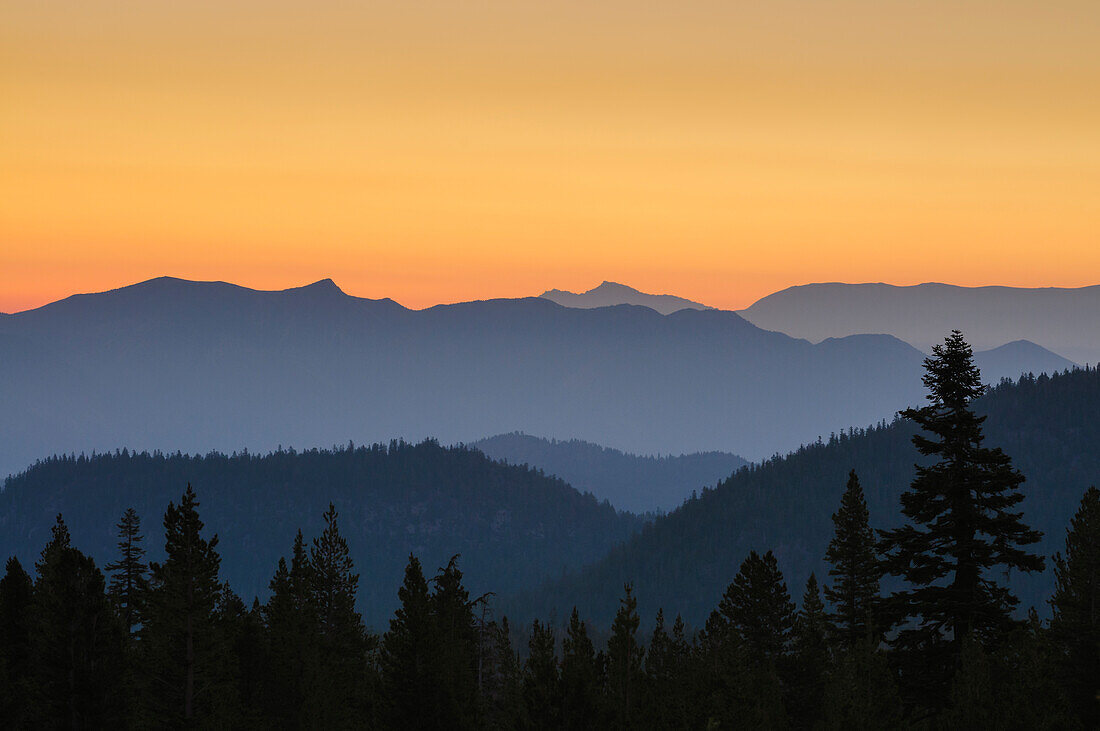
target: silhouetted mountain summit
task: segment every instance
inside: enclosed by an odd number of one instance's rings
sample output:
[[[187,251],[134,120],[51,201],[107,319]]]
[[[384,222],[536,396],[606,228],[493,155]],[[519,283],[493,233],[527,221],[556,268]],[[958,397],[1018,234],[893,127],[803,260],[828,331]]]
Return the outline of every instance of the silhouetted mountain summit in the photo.
[[[925,351],[942,339],[944,333],[955,327],[962,330],[975,350],[991,349],[1019,339],[1026,339],[1080,364],[1100,362],[1100,285],[1078,288],[963,287],[937,283],[903,286],[874,283],[859,284],[821,283],[792,287],[762,298],[740,314],[758,326],[815,341],[828,337],[870,332],[889,333]]]
[[[662,314],[669,314],[684,309],[704,310],[711,307],[686,299],[670,295],[657,295],[645,293],[625,285],[605,280],[601,285],[583,293],[576,293],[555,289],[545,292],[540,296],[567,307],[580,308],[593,308],[629,304],[648,307]]]

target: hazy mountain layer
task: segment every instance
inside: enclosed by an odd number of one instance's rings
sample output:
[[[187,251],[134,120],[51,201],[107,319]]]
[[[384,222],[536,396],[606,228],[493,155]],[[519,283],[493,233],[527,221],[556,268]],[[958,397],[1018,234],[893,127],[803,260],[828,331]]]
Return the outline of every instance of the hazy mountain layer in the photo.
[[[737,455],[719,452],[698,453],[675,456],[640,456],[578,440],[550,440],[519,433],[511,433],[479,440],[471,445],[493,458],[505,460],[512,464],[529,465],[561,478],[580,490],[593,493],[598,499],[610,501],[615,507],[638,513],[676,508],[696,491],[714,483],[747,463]]]
[[[838,428],[875,422],[919,398],[921,352],[890,336],[857,336],[814,344],[755,327],[733,312],[687,309],[665,316],[645,307],[567,308],[541,298],[473,302],[411,311],[392,301],[348,297],[329,280],[283,292],[260,292],[222,283],[200,283],[164,278],[105,293],[80,296],[0,319],[0,474],[17,471],[43,455],[118,448],[204,451],[317,446],[434,437],[448,444],[516,430],[559,438],[577,438],[644,455],[729,450],[753,459],[788,450]]]
[[[223,575],[241,597],[264,596],[279,556],[288,556],[298,528],[308,537],[320,534],[322,514],[331,500],[340,512],[341,533],[347,538],[360,578],[359,604],[368,623],[381,630],[397,604],[397,592],[410,551],[418,555],[430,574],[458,552],[470,587],[476,592],[512,592],[596,559],[640,526],[640,520],[535,471],[494,462],[476,450],[425,444],[292,453],[284,452],[263,456],[110,454],[91,458],[48,460],[9,480],[0,497],[0,560],[16,554],[24,566],[32,566],[48,537],[56,513],[62,512],[76,544],[102,566],[116,555],[113,527],[127,507],[134,507],[142,517],[151,559],[159,560],[163,553],[162,517],[169,500],[177,502],[188,482],[195,488],[208,534],[219,533]]]
[[[1023,338],[1079,363],[1100,363],[1100,285],[1074,289],[1052,288],[1028,289],[996,286],[971,288],[932,283],[904,287],[878,283],[858,284],[824,283],[792,287],[762,298],[740,314],[758,326],[814,341],[858,333],[889,333],[924,350],[941,341],[945,332],[953,328],[961,329],[975,349],[989,349]]]
[[[837,509],[850,468],[858,471],[868,502],[874,528],[894,526],[900,519],[899,496],[911,482],[918,455],[910,440],[915,428],[908,422],[897,422],[884,427],[840,435],[822,444],[810,445],[793,454],[741,470],[667,516],[657,520],[602,561],[566,579],[552,583],[512,604],[513,616],[566,617],[575,603],[583,616],[612,617],[625,582],[633,582],[643,616],[650,620],[660,606],[668,618],[679,612],[698,626],[716,603],[749,551],[774,549],[793,595],[799,595],[811,570],[827,583],[823,555],[833,531],[831,516]],[[1027,523],[1046,534],[1036,552],[1048,555],[1063,548],[1066,527],[1087,487],[1100,484],[1100,371],[1093,369],[1048,378],[1043,376],[996,388],[978,403],[978,411],[987,415],[986,445],[1002,447],[1026,477],[1022,508]],[[1023,610],[1033,604],[1044,614],[1053,583],[1049,562],[1045,574],[1007,576],[1021,598]]]

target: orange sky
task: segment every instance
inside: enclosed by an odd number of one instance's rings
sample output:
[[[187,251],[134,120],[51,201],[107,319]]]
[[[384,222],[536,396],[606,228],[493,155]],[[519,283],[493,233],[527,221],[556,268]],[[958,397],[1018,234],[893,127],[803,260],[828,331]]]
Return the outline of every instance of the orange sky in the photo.
[[[349,294],[397,299],[408,306],[594,286],[606,278],[735,309],[781,287],[816,280],[1075,286],[1100,283],[1100,4],[1094,0],[836,0],[703,1],[567,0],[234,2],[7,0],[0,12],[0,311],[19,311],[79,291],[97,291],[164,274],[278,289],[332,276]]]

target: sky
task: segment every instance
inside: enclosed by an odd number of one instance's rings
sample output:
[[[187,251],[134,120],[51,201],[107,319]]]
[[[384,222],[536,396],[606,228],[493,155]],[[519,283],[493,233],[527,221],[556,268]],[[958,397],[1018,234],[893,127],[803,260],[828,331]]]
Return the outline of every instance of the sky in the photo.
[[[1078,286],[1100,283],[1100,7],[1096,0],[776,0],[644,2],[617,0],[234,1],[5,0],[0,15],[0,312],[20,311],[78,292],[100,291],[165,274],[277,290],[331,276],[350,295],[393,298],[408,306],[592,288],[605,279],[738,309],[779,288],[815,281],[947,282],[961,285]]]

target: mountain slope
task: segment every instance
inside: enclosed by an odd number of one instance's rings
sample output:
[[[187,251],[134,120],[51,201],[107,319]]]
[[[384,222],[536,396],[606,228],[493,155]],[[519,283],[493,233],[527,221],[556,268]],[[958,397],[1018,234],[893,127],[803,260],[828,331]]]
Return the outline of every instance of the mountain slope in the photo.
[[[1100,362],[1100,285],[1073,289],[1056,288],[964,287],[933,283],[910,286],[896,286],[879,283],[858,284],[822,283],[791,287],[763,298],[739,313],[758,326],[814,341],[857,333],[889,333],[926,351],[954,327],[963,331],[976,351],[993,348],[1024,338],[1080,364]]]
[[[1029,341],[1019,340],[992,349],[975,353],[975,363],[980,368],[984,380],[988,383],[997,383],[1003,378],[1014,380],[1027,373],[1037,374],[1042,373],[1052,374],[1074,368],[1076,364]]]
[[[890,336],[858,336],[813,344],[757,328],[732,312],[687,309],[665,316],[642,306],[570,309],[541,298],[473,302],[412,311],[392,301],[349,297],[328,280],[284,292],[259,292],[227,284],[161,279],[101,294],[74,297],[0,320],[0,474],[11,473],[48,454],[116,449],[204,451],[308,446],[435,437],[449,444],[514,431],[585,440],[640,454],[733,451],[752,459],[790,449],[839,427],[874,422],[919,397],[920,352]]]
[[[543,293],[540,297],[551,300],[563,306],[575,308],[595,308],[627,304],[647,307],[663,314],[669,314],[684,309],[704,310],[712,308],[697,302],[671,295],[657,295],[644,293],[631,287],[610,281],[606,281],[597,287],[582,293],[576,293],[555,289]]]
[[[612,617],[624,583],[633,582],[643,617],[651,618],[660,606],[668,617],[679,612],[697,627],[705,618],[749,551],[774,549],[793,595],[799,594],[811,570],[826,580],[823,556],[833,530],[831,515],[837,509],[849,469],[857,470],[866,494],[874,528],[894,526],[900,519],[899,496],[912,479],[918,455],[911,443],[914,426],[901,421],[871,429],[840,434],[827,442],[810,445],[790,455],[741,470],[667,516],[658,519],[597,564],[513,601],[513,616],[566,616],[575,603],[583,616]],[[1100,484],[1100,370],[1080,370],[1050,378],[1043,376],[997,387],[979,402],[979,411],[987,415],[986,444],[1003,448],[1026,477],[1022,507],[1026,522],[1046,534],[1037,552],[1048,554],[1061,549],[1067,524],[1087,487]],[[1026,608],[1034,604],[1042,613],[1053,582],[1049,567],[1042,576],[1010,576]]]
[[[396,592],[410,551],[418,554],[428,573],[458,552],[473,591],[514,591],[597,558],[640,526],[640,520],[580,493],[558,479],[490,460],[478,451],[428,442],[331,451],[279,452],[265,456],[208,454],[203,456],[115,453],[91,457],[50,459],[7,481],[0,498],[0,558],[16,554],[25,566],[32,566],[46,541],[56,513],[63,513],[75,542],[102,566],[116,555],[113,527],[126,507],[134,507],[142,517],[150,559],[158,560],[163,550],[162,516],[169,501],[178,501],[188,482],[196,489],[207,531],[221,535],[222,574],[242,597],[264,596],[278,558],[288,554],[297,528],[309,536],[320,534],[322,512],[334,502],[360,576],[360,607],[367,621],[380,630],[397,604]]]
[[[745,460],[734,454],[715,452],[659,457],[633,455],[580,440],[559,441],[543,439],[520,433],[511,433],[483,439],[469,445],[496,459],[504,460],[512,464],[529,465],[561,478],[578,489],[591,493],[601,500],[608,500],[617,508],[637,513],[673,509],[699,489],[715,482],[745,464]]]

